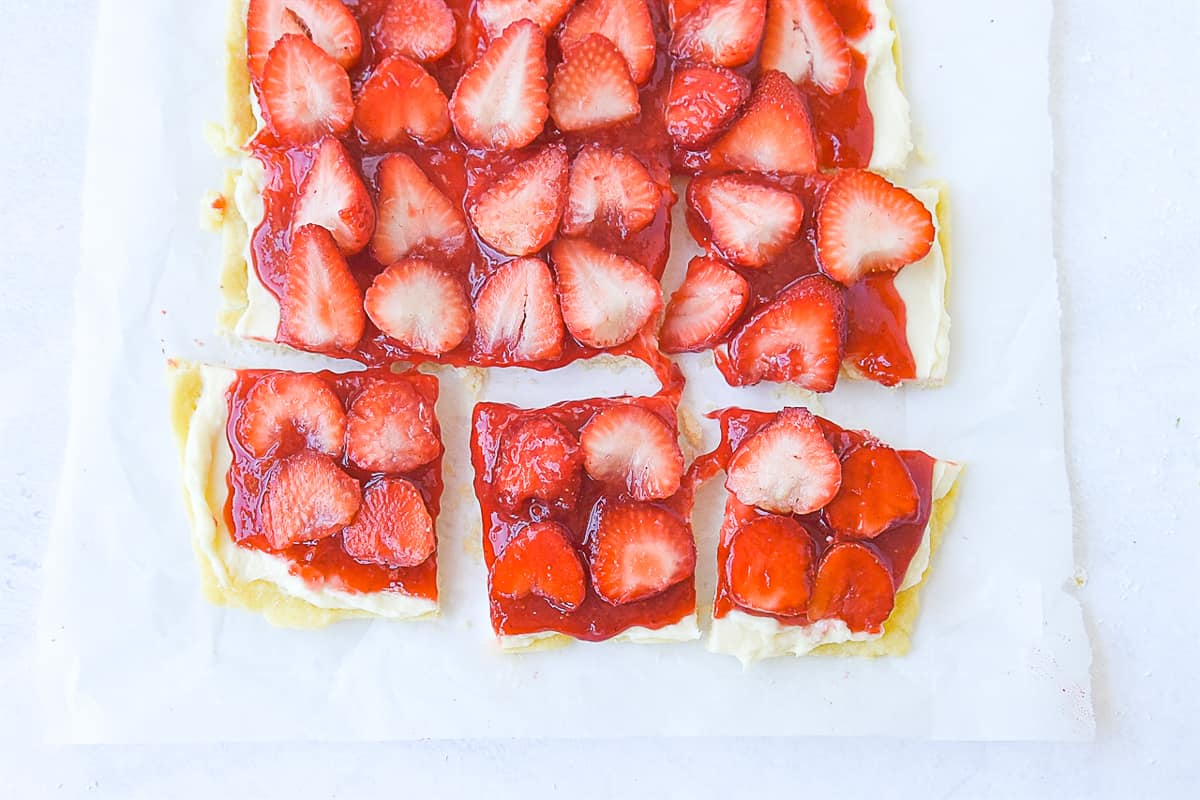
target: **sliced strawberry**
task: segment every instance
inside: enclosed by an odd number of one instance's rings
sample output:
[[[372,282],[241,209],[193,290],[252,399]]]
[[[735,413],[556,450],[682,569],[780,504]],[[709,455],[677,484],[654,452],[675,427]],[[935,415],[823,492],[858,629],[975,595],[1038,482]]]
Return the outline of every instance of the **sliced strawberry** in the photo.
[[[834,618],[843,620],[853,632],[879,633],[895,605],[895,587],[890,569],[870,546],[854,542],[836,543],[826,551],[819,566],[808,610],[809,619],[816,620]]]
[[[598,34],[590,34],[566,51],[564,60],[556,67],[549,92],[549,112],[558,127],[564,131],[592,130],[611,126],[633,119],[640,111],[637,87],[630,75],[626,62],[611,41]]]
[[[343,532],[343,549],[358,561],[400,568],[417,566],[427,560],[437,548],[433,522],[420,491],[409,481],[397,478],[388,478],[370,485],[363,493],[362,506],[353,522]]]
[[[305,450],[280,460],[268,475],[261,503],[262,532],[272,549],[281,549],[293,544],[318,540],[335,534],[354,519],[362,500],[359,482],[344,472],[328,456]]]
[[[328,383],[316,375],[281,371],[270,373],[258,379],[248,392],[239,412],[235,427],[235,438],[255,458],[284,455],[306,448],[332,456],[341,456],[347,423],[341,401]]]
[[[584,234],[596,223],[604,224],[626,238],[648,226],[657,215],[662,198],[662,191],[643,164],[631,154],[601,146],[592,146],[580,151],[571,166],[567,205],[562,222],[562,231],[568,235]]]
[[[757,517],[738,528],[731,541],[729,554],[725,567],[731,595],[738,604],[749,609],[766,613],[788,616],[805,614],[812,589],[816,556],[813,540],[799,523],[791,518],[771,515]]]
[[[586,592],[585,574],[578,555],[571,543],[567,529],[559,523],[548,521],[532,522],[520,530],[506,545],[492,565],[490,580],[491,591],[496,595],[516,599],[534,595],[541,597],[557,609],[567,612],[573,611],[583,602]]]
[[[462,287],[457,280],[424,259],[407,259],[393,264],[377,276],[365,295],[365,310],[372,322],[385,334],[412,351],[437,356],[454,349],[463,341],[469,329],[471,316],[469,301]]]
[[[533,415],[516,419],[507,424],[500,439],[493,481],[493,486],[500,503],[515,509],[531,499],[539,500],[563,511],[574,507],[580,489],[582,457],[577,439],[561,423],[545,415]]]
[[[543,130],[548,114],[546,39],[540,28],[528,20],[521,20],[511,25],[466,72],[460,80],[450,101],[450,114],[455,129],[463,140],[475,147],[504,150],[518,149],[531,143]]]
[[[562,354],[563,324],[551,272],[543,261],[532,258],[520,258],[502,265],[486,279],[475,301],[475,350],[504,365],[558,358]]]
[[[668,20],[670,26],[672,30],[681,20],[704,4],[707,0],[667,0]]]
[[[563,319],[568,329],[577,340],[587,346],[604,349],[628,342],[662,309],[661,289],[653,277],[638,263],[579,239],[560,239],[551,244],[551,255],[557,276]]]
[[[622,404],[609,407],[593,415],[582,430],[580,438],[586,471],[595,479],[628,492],[636,500],[650,500],[668,498],[678,490],[683,472],[683,458],[674,428],[661,417],[648,409],[636,405]]]
[[[403,143],[410,138],[421,143],[439,142],[451,129],[447,100],[436,80],[417,63],[399,54],[384,61],[378,65],[362,88],[354,114],[354,125],[367,144],[376,147],[385,147]]]
[[[712,246],[727,260],[739,266],[762,267],[778,255],[798,237],[804,218],[804,207],[797,196],[785,190],[764,185],[742,176],[726,175],[720,177],[695,179],[689,187],[688,200],[690,205],[709,226]]]
[[[250,72],[255,79],[262,79],[268,54],[277,41],[285,34],[306,36],[346,70],[353,66],[359,61],[362,45],[360,29],[352,14],[340,0],[249,0],[247,11],[247,47]]]
[[[812,83],[828,95],[840,94],[848,88],[852,69],[850,49],[842,30],[824,0],[768,0],[766,27],[759,62],[763,70],[779,70],[798,84]]]
[[[563,213],[567,189],[568,158],[563,145],[549,145],[500,176],[470,207],[469,214],[479,236],[492,247],[506,254],[518,256],[530,255],[544,248],[553,237]]]
[[[918,490],[903,460],[895,450],[880,444],[867,444],[854,450],[842,460],[842,486],[837,496],[825,507],[826,522],[840,535],[858,539],[873,539],[896,524],[912,519],[919,512],[920,500]]]
[[[743,503],[776,513],[808,514],[821,508],[833,499],[841,485],[841,464],[813,414],[804,408],[785,408],[768,424],[743,440],[732,456],[727,467],[726,487]]]
[[[355,398],[348,410],[346,449],[350,462],[362,469],[371,472],[406,473],[428,464],[443,452],[434,410],[410,383],[396,381],[372,381]]]
[[[360,252],[368,243],[375,226],[375,209],[369,193],[352,160],[339,140],[331,136],[321,140],[317,147],[315,159],[301,183],[293,213],[292,227],[294,231],[309,223],[321,226],[330,232],[342,253],[348,256]]]
[[[652,597],[693,576],[696,560],[696,548],[691,532],[683,521],[667,509],[646,503],[614,502],[603,499],[593,509],[590,524],[590,565],[593,588],[601,598],[614,605],[626,604]]]
[[[631,76],[637,85],[644,84],[649,78],[654,66],[656,50],[656,37],[646,0],[584,0],[571,11],[559,35],[561,49],[568,51],[590,34],[600,34],[610,40],[625,59]]]
[[[384,56],[399,55],[421,62],[430,62],[438,60],[453,48],[456,37],[456,27],[453,13],[443,0],[390,0],[372,32],[372,39],[379,54]]]
[[[280,301],[279,341],[306,350],[352,350],[362,337],[366,325],[362,305],[362,292],[332,236],[325,228],[310,224],[302,227],[294,233],[285,268],[285,290]]]
[[[766,0],[708,0],[677,22],[673,29],[670,45],[670,54],[679,59],[688,59],[725,67],[741,66],[753,58],[762,39],[766,12]]]
[[[919,199],[881,176],[870,172],[854,170],[840,172],[829,185],[818,212],[817,229],[818,256],[824,272],[845,285],[850,285],[867,273],[898,270],[925,257],[931,250],[936,235],[931,213]]]
[[[750,83],[745,77],[724,68],[704,65],[680,66],[673,74],[664,113],[668,134],[681,146],[694,149],[707,144],[731,122],[750,93]]]
[[[271,130],[287,145],[307,144],[329,134],[340,135],[348,131],[353,113],[353,102],[349,78],[345,70],[320,48],[304,36],[289,33],[280,39],[271,50],[264,67],[261,94],[262,109]]]
[[[490,38],[494,39],[504,32],[513,24],[522,20],[529,20],[536,24],[546,35],[550,34],[571,8],[576,0],[478,0],[475,10]]]
[[[815,173],[819,167],[812,124],[807,107],[796,86],[782,72],[770,71],[763,75],[750,98],[746,111],[712,147],[713,166],[752,172],[799,174]]]
[[[425,174],[409,156],[396,152],[380,161],[376,177],[378,187],[376,228],[371,243],[371,253],[378,262],[386,264],[401,258],[416,250],[454,252],[466,243],[467,227],[459,209]]]
[[[750,385],[762,381],[789,382],[815,392],[830,392],[836,383],[844,351],[847,327],[845,301],[840,287],[823,276],[814,274],[802,278],[765,306],[756,311],[729,343],[729,360],[739,385]]]
[[[749,284],[739,273],[718,260],[706,257],[695,257],[690,262],[684,282],[672,296],[667,306],[665,318],[660,334],[660,345],[664,352],[675,353],[704,349],[728,331],[745,308],[749,295]]]

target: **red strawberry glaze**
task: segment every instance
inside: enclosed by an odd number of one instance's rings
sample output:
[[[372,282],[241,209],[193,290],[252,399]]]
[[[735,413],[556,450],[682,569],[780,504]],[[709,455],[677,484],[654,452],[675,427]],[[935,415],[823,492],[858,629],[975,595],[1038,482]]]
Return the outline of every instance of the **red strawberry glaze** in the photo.
[[[596,501],[626,499],[628,495],[607,493],[604,485],[582,472],[581,487],[576,505],[565,511],[538,501],[526,502],[513,511],[500,503],[491,482],[498,461],[502,433],[510,420],[544,414],[558,421],[576,436],[596,412],[630,401],[659,415],[675,430],[675,400],[662,395],[651,398],[598,399],[561,403],[544,409],[521,409],[507,404],[481,403],[475,407],[472,426],[471,451],[475,475],[475,490],[484,523],[483,550],[489,571],[505,544],[529,521],[554,520],[566,527],[582,564],[588,565],[589,518]],[[493,627],[498,635],[515,635],[553,631],[586,641],[607,640],[636,625],[656,630],[680,621],[695,611],[695,582],[692,576],[648,598],[616,606],[600,598],[589,579],[584,600],[574,612],[564,613],[536,594],[517,599],[490,594],[490,610]],[[664,500],[647,503],[670,512],[690,530],[689,520],[694,492],[690,486]]]
[[[860,544],[874,550],[890,569],[894,586],[897,591],[920,544],[932,512],[933,474],[935,459],[921,451],[898,451],[918,490],[920,501],[918,512],[912,519],[895,525],[874,539]],[[689,471],[683,492],[712,478],[722,471],[741,442],[774,419],[775,413],[729,408],[708,415],[721,421],[722,440],[716,449],[696,459]],[[771,614],[743,607],[733,598],[725,568],[733,535],[743,523],[765,513],[754,507],[743,504],[730,494],[726,504],[717,553],[718,578],[713,615],[719,619],[735,609],[751,615],[772,617],[785,625],[806,625],[811,622],[806,614],[788,615]],[[818,422],[826,438],[840,458],[854,448],[877,440],[867,432],[847,430],[818,416]],[[824,511],[794,517],[812,538],[818,555],[814,563],[835,543],[842,540],[824,520]]]
[[[251,386],[270,370],[240,370],[228,393],[229,415],[226,433],[234,457],[228,476],[229,497],[225,507],[226,522],[237,544],[248,549],[270,552],[288,562],[290,572],[315,588],[327,588],[360,593],[391,592],[433,600],[437,599],[437,552],[417,566],[401,568],[357,561],[343,550],[341,533],[310,543],[294,544],[280,551],[270,549],[261,527],[261,507],[264,482],[277,457],[254,458],[238,441],[236,433],[239,416]],[[367,382],[378,380],[409,383],[432,408],[438,398],[438,383],[435,377],[414,372],[396,374],[386,369],[372,369],[368,371],[344,374],[320,372],[314,374],[326,381],[347,408]],[[343,455],[335,459],[341,469],[360,482],[363,488],[384,476],[403,477],[419,489],[432,519],[437,520],[443,486],[440,455],[416,470],[401,474],[368,472],[358,468]],[[435,422],[434,434],[441,438]]]

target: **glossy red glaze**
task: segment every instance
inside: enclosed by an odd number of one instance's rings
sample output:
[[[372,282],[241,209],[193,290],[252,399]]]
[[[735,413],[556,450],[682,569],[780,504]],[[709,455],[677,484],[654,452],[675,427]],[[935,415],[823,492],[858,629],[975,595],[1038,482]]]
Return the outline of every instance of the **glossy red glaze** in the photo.
[[[437,600],[437,553],[415,567],[399,568],[359,562],[344,551],[341,533],[310,543],[295,544],[279,551],[271,550],[261,529],[260,518],[263,486],[276,457],[255,458],[239,444],[235,433],[240,413],[250,387],[270,370],[241,370],[228,395],[229,415],[226,431],[234,459],[228,475],[229,495],[225,511],[227,523],[238,546],[272,553],[287,560],[290,572],[316,588],[326,587],[351,592],[391,592]],[[410,383],[431,407],[436,403],[439,389],[436,377],[415,372],[395,373],[387,369],[372,369],[367,371],[344,374],[322,372],[314,373],[327,382],[347,408],[366,383],[374,379]],[[365,487],[386,476],[406,478],[420,490],[431,517],[437,521],[443,487],[441,472],[441,455],[416,470],[405,473],[372,473],[357,468],[343,456],[337,459],[340,467]],[[440,431],[434,422],[434,433],[440,438]]]
[[[526,523],[548,519],[564,524],[585,568],[588,563],[589,518],[594,505],[603,498],[624,498],[628,495],[607,493],[604,485],[584,473],[577,503],[569,509],[558,509],[536,500],[526,502],[513,511],[498,502],[491,480],[496,466],[501,435],[510,420],[544,414],[558,421],[576,436],[595,412],[624,403],[634,403],[659,415],[676,430],[675,399],[661,395],[651,398],[602,399],[568,402],[541,409],[522,409],[506,404],[484,403],[476,405],[472,423],[471,452],[475,475],[475,490],[484,523],[483,548],[488,571],[504,546]],[[656,630],[679,621],[695,611],[695,584],[693,576],[647,599],[621,605],[611,605],[596,594],[589,576],[585,598],[577,609],[567,614],[536,595],[513,600],[490,592],[490,610],[493,627],[499,636],[554,631],[582,640],[595,641],[608,639],[636,625]],[[652,503],[673,513],[691,531],[689,521],[693,495],[690,485],[666,500]]]
[[[848,288],[846,294],[849,325],[845,359],[865,375],[884,385],[893,386],[916,375],[916,365],[907,338],[906,307],[894,284],[895,272],[870,274]]]
[[[918,512],[912,519],[898,523],[871,541],[859,543],[874,550],[890,568],[894,586],[898,589],[920,544],[932,511],[933,471],[935,459],[920,451],[898,451],[918,489],[920,500]],[[775,413],[730,408],[712,414],[721,424],[722,440],[715,450],[698,458],[691,467],[686,483],[694,486],[715,476],[724,469],[733,453],[744,439],[774,419]],[[719,541],[717,559],[718,584],[714,604],[714,617],[721,618],[734,609],[753,615],[771,617],[786,625],[807,625],[810,621],[805,614],[787,616],[768,614],[742,607],[731,596],[726,568],[732,536],[742,524],[766,512],[741,503],[731,495],[727,501]],[[817,417],[824,434],[839,457],[866,443],[878,441],[867,432],[846,430],[827,420]],[[814,563],[819,563],[820,557],[839,538],[825,520],[823,510],[810,514],[793,516],[813,539],[818,556]]]

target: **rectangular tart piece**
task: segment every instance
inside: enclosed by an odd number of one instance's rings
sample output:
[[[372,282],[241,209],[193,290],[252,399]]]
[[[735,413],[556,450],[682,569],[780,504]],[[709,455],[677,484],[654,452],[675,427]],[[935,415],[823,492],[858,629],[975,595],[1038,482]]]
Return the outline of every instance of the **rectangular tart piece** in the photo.
[[[622,639],[649,643],[698,639],[695,611],[695,545],[689,520],[693,493],[689,485],[681,485],[683,466],[674,405],[666,398],[626,398],[573,401],[539,409],[523,409],[503,404],[479,403],[474,410],[471,443],[476,493],[483,521],[483,549],[488,570],[490,613],[494,630],[505,651],[539,648],[573,639],[591,641]]]
[[[233,369],[173,361],[169,368],[172,420],[181,456],[186,505],[205,596],[214,604],[243,607],[263,613],[271,623],[292,627],[316,627],[347,617],[420,618],[438,613],[436,526],[442,489],[441,465],[443,449],[434,407],[439,393],[436,377],[415,372],[397,373],[382,368],[346,374]]]

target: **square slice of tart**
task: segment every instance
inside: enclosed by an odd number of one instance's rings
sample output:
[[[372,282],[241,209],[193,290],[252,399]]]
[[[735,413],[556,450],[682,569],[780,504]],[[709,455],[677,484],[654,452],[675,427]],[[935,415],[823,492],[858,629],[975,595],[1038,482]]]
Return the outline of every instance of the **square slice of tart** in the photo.
[[[311,628],[349,617],[409,619],[435,616],[438,610],[436,525],[443,486],[441,433],[435,413],[439,384],[434,376],[378,369],[346,374],[233,369],[173,361],[169,368],[172,421],[181,455],[185,498],[205,596],[213,603],[258,611],[276,625]]]
[[[714,413],[720,420],[723,440],[715,451],[699,458],[692,469],[698,477],[709,477],[724,469],[728,496],[719,537],[716,593],[708,649],[737,657],[745,663],[774,656],[817,654],[872,656],[900,655],[908,651],[918,607],[917,593],[953,511],[961,466],[918,451],[893,449],[866,432],[847,430],[800,407],[764,413],[733,408]]]
[[[667,398],[623,398],[568,402],[536,410],[495,403],[478,403],[473,414],[471,449],[476,493],[483,521],[483,549],[488,570],[490,613],[494,631],[505,651],[538,649],[572,639],[590,641],[618,639],[642,642],[668,642],[698,639],[695,603],[695,545],[689,520],[693,494],[690,484],[683,484],[684,464],[679,444],[675,407]]]

